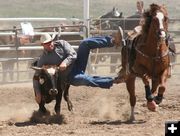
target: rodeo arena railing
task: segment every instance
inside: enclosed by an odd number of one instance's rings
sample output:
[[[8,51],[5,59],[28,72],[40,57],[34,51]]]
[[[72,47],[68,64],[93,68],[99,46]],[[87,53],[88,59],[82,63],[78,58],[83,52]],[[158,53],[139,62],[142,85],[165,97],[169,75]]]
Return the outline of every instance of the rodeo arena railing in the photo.
[[[48,33],[52,35],[57,39],[63,39],[68,41],[73,47],[73,48],[78,49],[78,46],[81,40],[87,37],[87,29],[85,25],[83,25],[81,20],[73,18],[72,19],[58,18],[0,18],[0,22],[4,27],[0,29],[0,55],[1,53],[0,60],[0,81],[2,84],[4,83],[27,82],[32,81],[32,77],[34,72],[30,67],[32,62],[36,60],[41,54],[44,48],[40,45],[40,36],[45,33]]]
[[[31,82],[33,75],[34,71],[30,67],[33,61],[34,61],[42,54],[43,48],[40,44],[39,40],[41,35],[47,32],[53,36],[56,36],[56,39],[62,39],[68,41],[77,51],[80,41],[89,36],[111,35],[112,33],[116,31],[116,22],[109,22],[112,21],[117,21],[117,19],[90,19],[90,28],[87,27],[82,20],[74,18],[67,19],[65,18],[0,18],[0,22],[2,23],[4,27],[0,29],[0,76],[0,80],[1,84],[21,82]],[[121,64],[121,48],[116,48],[112,47],[114,48],[92,50],[90,54],[87,69],[87,73],[93,75],[102,75],[115,76],[118,72],[120,68]],[[178,46],[180,43],[180,28],[177,28],[179,22],[180,24],[180,20],[176,19],[170,19],[170,25],[169,34],[173,37],[173,41],[170,41],[175,44],[177,49],[175,54],[176,60],[171,63],[173,70],[172,74],[178,74],[178,69],[175,68],[180,64],[178,61],[178,54],[180,54],[178,51]],[[138,19],[130,19],[124,18],[120,24],[119,24],[123,29],[125,33],[133,29],[138,24],[131,25],[131,29],[127,21],[128,20],[140,20]]]

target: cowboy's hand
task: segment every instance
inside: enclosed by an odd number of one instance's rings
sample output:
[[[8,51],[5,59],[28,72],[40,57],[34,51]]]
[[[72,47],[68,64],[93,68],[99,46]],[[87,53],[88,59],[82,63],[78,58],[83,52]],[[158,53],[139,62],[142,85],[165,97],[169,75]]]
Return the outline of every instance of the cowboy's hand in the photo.
[[[60,71],[64,71],[67,67],[66,63],[61,63],[59,66]]]

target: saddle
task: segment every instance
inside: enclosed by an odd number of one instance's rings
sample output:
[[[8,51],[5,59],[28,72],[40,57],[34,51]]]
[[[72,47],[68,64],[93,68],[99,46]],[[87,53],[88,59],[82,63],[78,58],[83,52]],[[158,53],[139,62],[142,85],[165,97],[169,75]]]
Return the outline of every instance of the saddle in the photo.
[[[133,40],[132,40],[128,38],[125,40],[125,44],[122,48],[121,53],[121,61],[122,67],[118,73],[118,77],[115,79],[117,79],[117,83],[125,82],[127,80],[128,76],[132,71],[132,69],[131,69],[134,64],[136,56],[135,46],[134,48],[133,44],[136,38],[135,36]]]
[[[121,50],[123,51],[121,52],[126,52],[127,55],[122,55],[125,56],[126,56],[126,63],[127,61],[126,67],[126,71],[128,71],[128,74],[131,70],[130,69],[133,65],[136,57],[135,44],[139,39],[140,35],[141,37],[142,26],[138,25],[140,26],[136,26],[133,30],[128,32],[127,35],[128,35],[126,41],[126,46],[122,47],[125,48]],[[121,53],[123,54],[125,53]]]
[[[141,35],[140,33],[138,34],[132,34],[134,35],[129,37],[131,38],[127,38],[126,41],[126,46],[123,46],[121,53],[122,53],[122,66],[125,70],[126,72],[127,70],[129,74],[131,72],[136,73],[133,69],[133,66],[136,58],[136,54],[137,52],[135,48],[137,46],[143,46],[143,44],[136,44],[140,39]],[[169,47],[169,56],[170,60],[169,69],[170,69],[168,73],[168,77],[171,77],[172,73],[172,64],[175,63],[176,59],[176,49],[175,45],[173,41],[173,38],[170,36],[169,36],[166,38],[166,42]]]
[[[135,43],[137,42],[140,36],[140,33],[136,34],[133,34],[133,37],[128,37],[126,40],[126,45],[122,47],[121,53],[122,55],[122,67],[125,69],[126,73],[127,74],[131,72],[132,71],[131,67],[132,69],[136,56]]]

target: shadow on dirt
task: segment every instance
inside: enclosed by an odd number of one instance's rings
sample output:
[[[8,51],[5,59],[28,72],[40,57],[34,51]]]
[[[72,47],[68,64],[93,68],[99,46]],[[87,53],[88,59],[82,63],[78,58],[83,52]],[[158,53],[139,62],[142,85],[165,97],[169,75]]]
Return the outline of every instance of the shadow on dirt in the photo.
[[[109,125],[115,125],[128,124],[142,124],[147,122],[143,120],[136,120],[132,122],[133,121],[123,121],[119,120],[113,121],[105,120],[107,121],[94,121],[89,124],[96,125],[106,125],[104,124]]]
[[[19,122],[13,123],[14,125],[20,127],[33,125],[42,124],[66,124],[65,118],[64,115],[55,115],[57,114],[51,115],[50,112],[48,112],[45,114],[42,113],[38,111],[34,111],[32,115],[28,121],[23,122]]]

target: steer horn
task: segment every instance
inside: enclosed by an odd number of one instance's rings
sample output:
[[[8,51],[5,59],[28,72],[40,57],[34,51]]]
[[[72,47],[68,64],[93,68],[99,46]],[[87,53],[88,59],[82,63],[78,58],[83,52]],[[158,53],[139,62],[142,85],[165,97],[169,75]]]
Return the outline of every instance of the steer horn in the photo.
[[[30,68],[32,68],[34,70],[42,70],[43,68],[35,66],[31,66]]]

